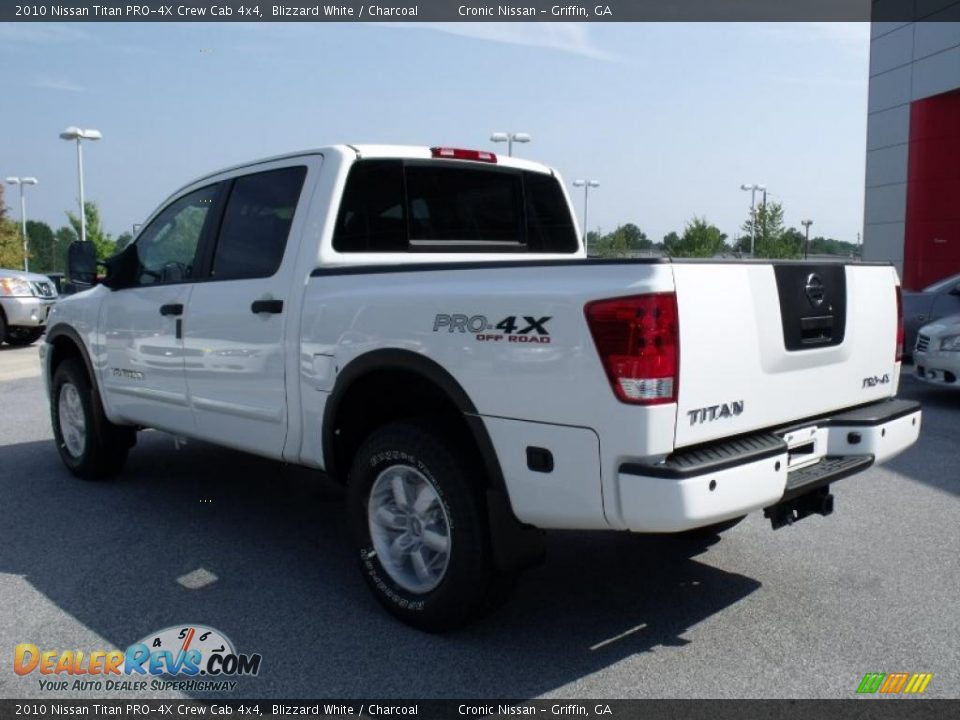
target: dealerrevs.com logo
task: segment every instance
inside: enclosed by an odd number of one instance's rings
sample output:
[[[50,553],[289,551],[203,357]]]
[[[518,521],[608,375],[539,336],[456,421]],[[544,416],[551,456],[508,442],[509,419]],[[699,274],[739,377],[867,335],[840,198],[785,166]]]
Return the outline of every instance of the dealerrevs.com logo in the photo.
[[[14,655],[14,672],[20,676],[38,675],[39,689],[52,691],[75,690],[126,692],[152,690],[204,691],[233,691],[238,684],[236,678],[258,675],[262,660],[261,654],[239,654],[227,636],[212,627],[194,624],[167,627],[131,645],[125,650],[103,650],[43,649],[32,643],[17,644]]]
[[[868,673],[864,676],[856,690],[857,694],[904,695],[919,695],[924,693],[933,676],[933,673],[918,673],[896,672],[894,673]]]

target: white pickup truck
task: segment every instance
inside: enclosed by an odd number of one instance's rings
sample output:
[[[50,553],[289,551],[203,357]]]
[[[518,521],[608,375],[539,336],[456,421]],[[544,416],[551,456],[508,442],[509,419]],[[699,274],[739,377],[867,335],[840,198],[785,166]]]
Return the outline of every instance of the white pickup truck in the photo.
[[[422,629],[439,630],[462,624],[499,597],[513,575],[542,555],[542,529],[563,528],[665,533],[729,527],[751,511],[763,509],[775,528],[833,508],[828,484],[891,458],[918,439],[921,412],[916,403],[896,399],[902,340],[898,276],[890,265],[587,259],[560,176],[548,166],[461,149],[343,145],[253,163],[205,176],[176,192],[150,218],[132,245],[108,262],[105,279],[55,306],[42,352],[56,445],[67,469],[83,479],[118,473],[141,428],[153,428],[320,470],[347,486],[347,509],[360,567],[375,596],[393,614]],[[87,247],[71,249],[74,280],[94,281]]]

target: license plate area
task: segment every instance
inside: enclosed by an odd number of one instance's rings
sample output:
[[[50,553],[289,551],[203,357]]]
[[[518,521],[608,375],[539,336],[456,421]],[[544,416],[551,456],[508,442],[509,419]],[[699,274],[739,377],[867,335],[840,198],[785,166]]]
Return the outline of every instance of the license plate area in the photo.
[[[783,434],[783,440],[787,443],[788,453],[788,471],[818,463],[826,454],[828,433],[826,429],[822,429],[815,426],[808,427],[792,430]]]

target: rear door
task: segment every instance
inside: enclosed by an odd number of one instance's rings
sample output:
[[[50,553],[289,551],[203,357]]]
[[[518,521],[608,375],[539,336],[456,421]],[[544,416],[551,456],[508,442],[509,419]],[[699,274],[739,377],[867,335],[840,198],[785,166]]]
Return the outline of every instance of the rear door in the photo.
[[[889,266],[791,263],[680,263],[673,263],[680,327],[680,371],[676,441],[678,447],[785,424],[816,415],[881,399],[895,392],[898,377],[895,345],[897,320],[895,271]]]
[[[285,381],[285,325],[291,310],[291,294],[306,203],[299,203],[307,172],[306,164],[274,165],[229,180],[219,229],[209,245],[205,280],[194,287],[184,319],[185,376],[198,436],[202,438],[277,458],[281,457],[287,429],[287,403]]]

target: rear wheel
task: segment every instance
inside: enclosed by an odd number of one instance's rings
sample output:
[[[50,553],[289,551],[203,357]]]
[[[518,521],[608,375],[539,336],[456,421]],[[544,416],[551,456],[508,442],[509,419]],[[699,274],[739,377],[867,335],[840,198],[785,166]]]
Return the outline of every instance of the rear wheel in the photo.
[[[427,631],[441,631],[458,627],[489,606],[492,599],[503,592],[493,567],[481,485],[464,452],[442,433],[418,424],[394,423],[375,431],[359,449],[350,472],[348,490],[351,528],[363,574],[376,599],[391,613],[406,623]]]
[[[2,309],[0,309],[0,345],[2,345],[6,337],[7,328],[6,319]]]
[[[29,345],[37,341],[44,334],[44,328],[16,327],[11,327],[6,330],[5,341],[12,346],[24,346]]]
[[[106,417],[95,390],[83,365],[77,359],[66,359],[58,366],[54,374],[51,391],[51,419],[55,441],[63,463],[75,476],[89,480],[106,478],[119,472],[125,463],[130,447],[135,443],[135,429],[112,424]]]

